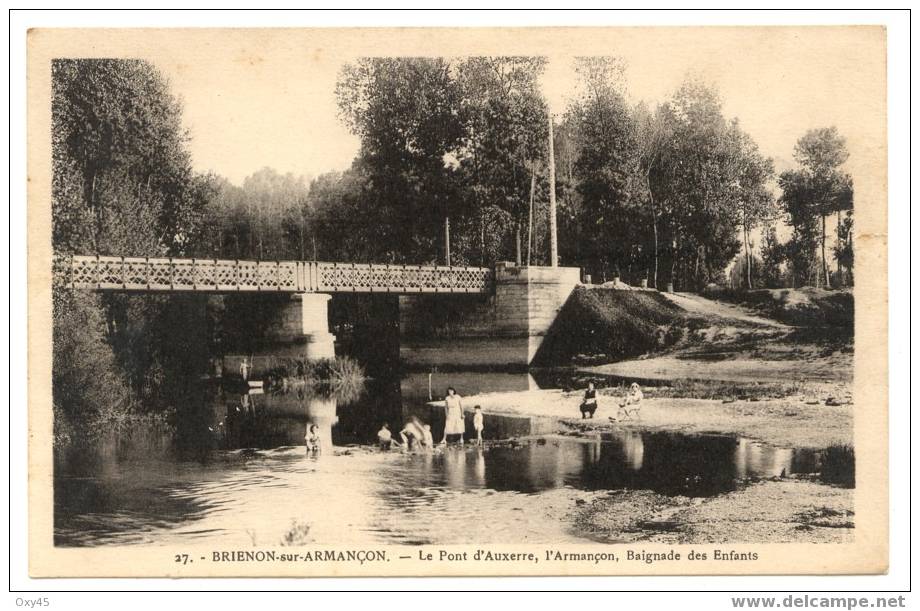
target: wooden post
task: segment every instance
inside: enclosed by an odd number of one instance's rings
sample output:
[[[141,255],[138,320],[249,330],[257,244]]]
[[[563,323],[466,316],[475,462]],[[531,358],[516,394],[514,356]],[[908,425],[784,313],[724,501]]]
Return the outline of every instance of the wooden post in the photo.
[[[552,111],[548,112],[549,129],[548,133],[549,137],[549,210],[550,236],[550,267],[558,267],[557,229],[556,214],[555,177],[554,143],[553,128],[553,120]]]

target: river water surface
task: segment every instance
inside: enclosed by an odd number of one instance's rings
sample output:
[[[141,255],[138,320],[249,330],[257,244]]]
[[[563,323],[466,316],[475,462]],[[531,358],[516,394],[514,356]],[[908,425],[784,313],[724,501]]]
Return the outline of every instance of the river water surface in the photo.
[[[431,423],[436,441],[443,429],[441,410],[427,405],[429,398],[439,398],[448,382],[463,394],[523,390],[541,386],[530,374],[453,373],[372,380],[358,393],[323,396],[297,390],[281,394],[236,393],[214,385],[205,386],[180,409],[174,427],[146,427],[55,453],[55,543],[66,546],[144,543],[172,545],[205,541],[217,545],[341,544],[356,543],[560,543],[582,541],[590,537],[560,519],[578,496],[592,490],[650,490],[661,494],[706,497],[730,492],[750,478],[815,471],[813,452],[768,446],[748,439],[717,435],[687,435],[622,431],[586,440],[555,435],[553,423],[543,419],[485,414],[485,448],[454,445],[427,453],[381,452],[370,446],[384,420],[395,433],[410,415]],[[318,456],[306,454],[303,440],[308,424],[318,425],[324,449]]]

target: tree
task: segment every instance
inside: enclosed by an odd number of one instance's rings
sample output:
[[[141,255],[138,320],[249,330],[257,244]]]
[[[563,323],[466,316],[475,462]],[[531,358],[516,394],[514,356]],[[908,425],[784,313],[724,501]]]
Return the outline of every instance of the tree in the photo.
[[[52,91],[53,237],[55,250],[60,253],[82,250],[104,254],[169,254],[193,237],[199,229],[205,194],[195,188],[178,102],[169,92],[165,79],[148,63],[140,60],[117,60],[59,59],[52,62]]]
[[[782,193],[778,201],[786,213],[788,224],[792,227],[793,231],[788,247],[788,257],[792,267],[792,278],[794,286],[817,284],[817,275],[813,279],[812,274],[816,267],[816,257],[820,243],[817,220],[812,211],[811,204],[813,197],[810,184],[804,171],[787,170],[780,175],[778,183]]]
[[[853,243],[852,239],[853,217],[853,189],[852,178],[846,174],[842,179],[835,198],[835,209],[837,217],[837,226],[836,231],[837,243],[834,250],[834,256],[837,262],[837,273],[838,283],[845,286],[853,284]],[[848,271],[844,274],[843,268]]]
[[[729,173],[735,177],[729,184],[729,205],[734,207],[734,214],[742,231],[747,288],[752,289],[753,250],[751,240],[751,232],[753,228],[774,215],[774,199],[766,184],[773,175],[773,160],[761,156],[756,144],[750,136],[742,131],[736,120],[731,122],[725,141],[725,154],[729,167]]]
[[[779,241],[775,225],[771,224],[764,229],[761,239],[760,251],[762,264],[762,278],[764,286],[774,288],[784,286],[783,273],[783,266],[788,258],[787,246]]]
[[[668,126],[660,113],[652,114],[645,105],[640,105],[635,109],[634,118],[636,129],[638,152],[637,158],[638,166],[637,171],[643,183],[648,204],[653,236],[652,244],[653,266],[650,286],[658,289],[659,259],[660,249],[658,223],[660,214],[656,197],[652,187],[651,174],[654,169],[658,168],[662,160],[662,155],[666,142]]]
[[[580,199],[582,238],[587,246],[582,253],[584,263],[593,271],[604,277],[609,271],[617,275],[635,262],[635,252],[631,247],[635,242],[634,220],[637,215],[634,178],[639,161],[639,151],[635,126],[621,91],[622,64],[618,59],[607,57],[577,58],[575,69],[583,84],[581,95],[572,103],[568,111],[567,121],[573,132],[577,148],[573,171]]]
[[[699,287],[717,277],[742,247],[736,236],[740,221],[739,208],[744,192],[752,196],[759,188],[757,171],[744,177],[745,160],[755,167],[757,158],[741,146],[747,141],[736,123],[725,121],[717,91],[702,83],[688,79],[677,91],[671,99],[657,110],[656,115],[661,132],[659,153],[649,172],[650,192],[654,193],[668,250],[671,282],[676,286],[684,285],[683,277],[689,277],[689,284]]]
[[[343,67],[337,82],[336,93],[341,115],[347,125],[361,140],[360,156],[369,180],[366,205],[377,209],[386,226],[383,231],[395,241],[392,252],[401,260],[432,260],[436,255],[436,242],[431,230],[437,218],[443,222],[444,232],[443,249],[445,261],[449,263],[451,217],[467,212],[458,195],[458,183],[450,160],[459,158],[466,135],[462,90],[454,77],[455,66],[444,58],[364,58]]]
[[[55,254],[96,253],[103,255],[178,256],[194,251],[203,232],[206,203],[213,193],[210,179],[193,174],[178,101],[170,94],[167,82],[153,66],[141,60],[101,59],[61,59],[52,61],[52,242]],[[56,281],[53,291],[54,372],[52,388],[56,414],[73,422],[112,419],[137,406],[141,397],[154,397],[160,407],[170,398],[158,386],[164,368],[175,374],[173,381],[194,373],[197,354],[184,342],[196,337],[196,320],[182,315],[138,342],[134,332],[174,310],[164,299],[116,295],[97,296],[68,294]]]
[[[840,212],[852,208],[852,179],[840,170],[840,166],[846,161],[849,155],[845,140],[834,127],[809,130],[795,145],[794,156],[801,169],[784,172],[780,179],[784,194],[781,200],[789,214],[798,220],[803,229],[810,219],[820,219],[820,233],[817,240],[820,250],[822,286],[830,286],[830,276],[826,256],[826,217],[838,211],[838,229],[841,223]]]
[[[515,259],[519,266],[522,262],[522,228],[526,215],[528,228],[533,226],[531,195],[536,193],[536,178],[545,159],[547,132],[545,103],[539,90],[538,80],[546,65],[545,57],[471,57],[459,65],[458,78],[464,93],[465,115],[469,119],[467,143],[458,164],[463,182],[474,187],[470,190],[477,205],[481,231],[485,233],[485,220],[489,208],[495,206],[512,218]],[[528,238],[528,253],[532,249]]]

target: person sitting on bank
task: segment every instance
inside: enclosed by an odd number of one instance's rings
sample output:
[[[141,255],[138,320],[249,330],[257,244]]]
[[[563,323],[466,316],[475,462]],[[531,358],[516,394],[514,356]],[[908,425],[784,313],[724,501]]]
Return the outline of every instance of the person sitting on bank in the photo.
[[[584,394],[583,400],[580,406],[580,410],[582,415],[582,419],[593,418],[594,414],[598,407],[594,383],[589,381],[588,386]]]
[[[473,427],[476,433],[476,443],[479,447],[483,445],[482,432],[484,428],[484,421],[480,405],[474,406]]]
[[[388,423],[385,422],[377,433],[379,449],[383,451],[389,451],[394,443]]]
[[[641,408],[641,403],[644,397],[641,387],[636,383],[632,383],[623,400],[619,405],[618,416],[626,419],[630,419],[634,416],[638,415]]]

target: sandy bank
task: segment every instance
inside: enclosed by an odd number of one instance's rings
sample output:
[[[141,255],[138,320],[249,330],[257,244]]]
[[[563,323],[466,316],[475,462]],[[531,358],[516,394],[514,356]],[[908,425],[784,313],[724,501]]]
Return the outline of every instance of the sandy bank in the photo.
[[[651,541],[671,544],[720,543],[845,543],[853,540],[853,491],[802,480],[761,481],[729,493],[709,498],[668,497],[647,491],[612,491],[606,496],[598,497],[576,508],[571,517],[577,528],[588,536],[611,542]]]
[[[617,416],[617,397],[601,391],[598,410],[593,420],[581,420],[578,408],[583,393],[557,390],[533,390],[519,392],[490,393],[466,397],[462,400],[467,411],[479,404],[485,413],[524,415],[559,420],[559,430],[587,433],[615,429],[676,431],[690,433],[729,433],[757,439],[781,447],[823,448],[836,443],[852,443],[852,410],[850,405],[834,406],[808,404],[811,400],[807,394],[759,401],[741,400],[728,403],[716,399],[650,398],[644,399],[639,419],[611,422],[608,418]]]

